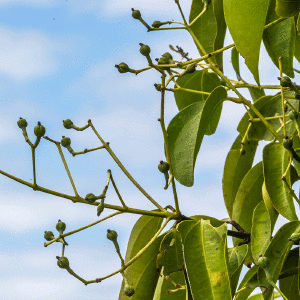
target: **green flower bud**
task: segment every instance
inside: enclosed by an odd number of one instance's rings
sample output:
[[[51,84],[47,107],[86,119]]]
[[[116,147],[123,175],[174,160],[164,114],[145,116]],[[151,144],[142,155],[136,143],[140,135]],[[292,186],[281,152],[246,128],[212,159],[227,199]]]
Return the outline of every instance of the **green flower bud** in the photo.
[[[300,233],[293,233],[288,240],[294,242],[299,242],[300,240]]]
[[[154,84],[155,87],[157,91],[161,91],[161,84]]]
[[[149,46],[147,45],[145,45],[141,43],[138,45],[142,46],[140,48],[140,53],[144,56],[149,56],[149,55],[151,51]]]
[[[69,268],[69,262],[67,258],[68,257],[57,257],[59,256],[55,257],[58,259],[57,262],[57,264],[60,268],[65,269]]]
[[[22,128],[26,128],[28,125],[27,121],[24,119],[20,117],[20,118],[17,123],[18,127],[22,129]]]
[[[169,59],[169,61],[172,61],[173,59],[172,55],[168,52],[165,53],[161,56],[164,57],[165,57]]]
[[[291,120],[297,120],[298,118],[298,113],[295,111],[293,110],[289,112],[289,116]]]
[[[290,139],[285,139],[284,138],[283,143],[284,148],[289,150],[292,149],[293,143],[294,142]]]
[[[129,66],[125,63],[123,62],[118,65],[115,65],[115,66],[118,70],[120,73],[126,73],[130,71]]]
[[[50,241],[54,239],[55,238],[53,232],[51,231],[45,231],[44,234],[44,238],[48,241]]]
[[[40,137],[44,136],[46,130],[44,126],[40,124],[42,123],[38,122],[37,124],[38,125],[34,127],[34,134],[38,137]]]
[[[97,216],[99,217],[102,212],[103,212],[104,208],[104,199],[101,199],[101,203],[97,206]]]
[[[167,173],[169,171],[169,167],[170,167],[168,163],[163,161],[160,161],[160,164],[158,166],[159,171],[163,173]]]
[[[92,193],[88,193],[85,198],[85,201],[90,204],[94,203],[97,199],[95,195]]]
[[[107,232],[107,239],[112,240],[110,241],[116,242],[117,240],[117,238],[118,236],[116,231],[108,229]]]
[[[196,64],[191,64],[193,65],[188,65],[185,71],[185,73],[194,73],[196,69]]]
[[[166,57],[163,56],[158,60],[158,64],[167,65],[165,64],[170,64],[170,60]],[[160,69],[167,70],[170,68],[168,67],[164,67]]]
[[[140,19],[141,18],[141,14],[139,10],[134,10],[132,7],[132,17],[135,19]]]
[[[60,220],[59,219],[57,225],[56,223],[56,228],[59,233],[62,234],[64,233],[62,232],[64,232],[66,228],[66,224]]]
[[[290,78],[286,76],[285,76],[281,78],[280,79],[280,85],[283,87],[292,87],[292,82]]]
[[[152,25],[153,28],[158,28],[163,25],[160,21],[154,21]]]
[[[257,265],[263,269],[264,269],[268,268],[269,262],[268,258],[264,256],[260,256],[257,261]]]
[[[63,125],[66,129],[70,129],[73,128],[73,122],[69,119],[65,120],[63,120]]]
[[[124,288],[124,294],[129,297],[130,297],[134,294],[134,290],[133,286],[132,286],[126,284]]]
[[[71,142],[71,139],[68,137],[63,136],[61,140],[61,144],[63,147],[67,147],[70,146]]]

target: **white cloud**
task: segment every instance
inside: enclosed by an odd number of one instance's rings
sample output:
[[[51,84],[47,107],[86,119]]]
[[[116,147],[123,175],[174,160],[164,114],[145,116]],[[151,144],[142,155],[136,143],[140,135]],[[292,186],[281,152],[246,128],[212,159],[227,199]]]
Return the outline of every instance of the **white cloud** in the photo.
[[[46,35],[34,30],[17,30],[1,27],[0,44],[1,44],[0,55],[0,73],[15,80],[25,80],[32,79],[38,76],[47,75],[56,71],[58,67],[58,62],[55,55],[63,49],[62,44],[55,40],[50,38]]]

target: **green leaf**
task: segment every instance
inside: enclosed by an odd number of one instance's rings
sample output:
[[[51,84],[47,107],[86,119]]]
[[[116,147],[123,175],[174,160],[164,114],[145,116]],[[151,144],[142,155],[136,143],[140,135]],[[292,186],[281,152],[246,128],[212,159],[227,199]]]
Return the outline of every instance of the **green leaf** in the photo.
[[[261,294],[257,294],[255,295],[254,295],[248,298],[250,300],[264,300],[263,295]],[[277,292],[273,294],[273,298],[271,299],[275,298],[274,299],[281,297],[280,293],[277,293]]]
[[[222,221],[212,217],[203,215],[197,215],[189,217],[194,220],[199,221],[201,219],[205,220],[209,220],[211,225],[215,227],[218,227],[224,224],[225,222],[226,221]]]
[[[299,15],[298,14],[300,10],[300,0],[277,0],[276,3],[276,12],[278,16],[283,17],[291,17],[297,15]]]
[[[228,249],[228,269],[230,278],[231,290],[232,295],[236,294],[235,293],[239,278],[243,265],[244,260],[247,254],[248,249],[248,245],[242,245],[240,246]]]
[[[227,156],[225,163],[222,183],[224,200],[230,218],[232,219],[232,210],[234,201],[239,187],[242,180],[246,174],[250,169],[252,165],[254,157],[258,143],[251,141],[247,142],[244,146],[246,153],[242,156],[240,152],[242,139],[240,134],[236,139],[231,148]]]
[[[300,227],[300,222],[296,221],[295,222],[291,222],[284,225],[278,230],[276,234],[273,238],[268,248],[265,253],[265,256],[269,259],[268,271],[270,278],[273,282],[276,282],[282,268],[284,262],[294,242],[288,241],[288,238],[295,232],[299,231]],[[270,298],[272,294],[273,290],[272,284],[271,286],[266,279],[266,275],[264,270],[260,269],[258,272],[258,277],[260,286],[264,286],[268,288],[267,292],[263,295],[265,300]]]
[[[224,0],[224,7],[225,19],[231,35],[240,54],[245,58],[245,62],[249,69],[252,73],[257,83],[259,84],[259,78],[258,67],[260,47],[265,23],[269,5],[269,0],[253,0],[249,1],[231,0]]]
[[[206,221],[200,220],[199,222],[191,221],[190,224],[183,222],[178,225],[178,230],[184,237],[184,256],[189,280],[194,300],[202,299],[213,300],[217,300],[221,299],[226,300],[232,300],[229,275],[227,267],[227,255],[226,236],[227,226],[223,225],[217,229],[212,226]],[[223,233],[225,228],[225,240],[223,234],[220,234],[221,230]]]
[[[165,279],[163,275],[163,269],[160,277],[159,278],[158,282],[153,299],[154,300],[185,300],[186,298],[186,290],[180,290],[170,294],[167,293],[168,290],[172,290],[176,289],[174,285]],[[184,275],[183,271],[179,271],[169,275],[170,278],[176,283],[181,285],[185,285],[186,284]]]
[[[199,91],[201,91],[202,87],[202,79],[204,72],[203,70],[198,70],[191,74],[187,74],[183,76],[178,78],[176,82],[178,83],[180,87],[187,89]],[[175,91],[174,94],[175,99],[177,106],[180,111],[182,110],[191,104],[202,101],[204,100],[203,95],[204,94],[200,94],[184,91]]]
[[[253,87],[249,87],[248,89],[249,91],[253,101],[255,102],[262,97],[266,96],[265,95],[265,94],[264,90],[259,88]]]
[[[300,62],[300,35],[298,34],[296,34],[295,39],[295,50],[294,54],[295,58],[299,61],[297,62]]]
[[[170,153],[173,169],[174,177],[182,184],[186,186],[192,186],[194,182],[194,172],[195,162],[205,133],[208,125],[212,117],[219,106],[227,97],[227,93],[223,87],[217,87],[211,94],[204,103],[203,101],[192,104],[181,111],[172,119],[167,129],[169,140]]]
[[[248,171],[248,172],[243,179],[239,187],[233,206],[232,215],[232,219],[236,221],[246,232],[251,232],[252,222],[252,218],[255,207],[263,200],[262,195],[262,187],[264,178],[263,175],[263,166],[261,161]]]
[[[261,201],[254,210],[253,214],[251,234],[251,249],[253,258],[255,263],[257,263],[257,261],[261,255],[263,256],[270,242],[271,238],[271,222],[269,214],[264,202],[265,201]]]
[[[232,65],[236,74],[238,80],[241,80],[240,72],[239,61],[239,53],[236,48],[237,47],[233,47],[231,53],[231,59]]]
[[[263,152],[263,162],[264,174],[266,189],[269,195],[273,205],[276,210],[283,216],[289,220],[292,221],[298,220],[295,209],[292,196],[289,194],[289,190],[286,185],[284,181],[281,179],[288,166],[289,160],[289,155],[288,151],[284,148],[282,144],[276,143],[272,143],[265,146]],[[290,186],[290,176],[289,171],[286,177],[286,181]]]
[[[154,242],[142,255],[125,270],[125,275],[129,284],[134,286],[135,292],[131,299],[139,299],[152,300],[159,275],[156,269],[156,257],[159,252],[159,247],[163,236],[159,236]],[[147,216],[141,216],[132,229],[128,244],[127,250],[125,258],[125,263],[135,256],[154,236],[161,226],[163,218]],[[123,281],[119,297],[119,300],[127,299],[127,296],[123,293],[124,283]]]
[[[266,29],[263,34],[263,41],[267,51],[274,64],[279,68],[278,59],[281,55],[282,59],[282,71],[288,76],[294,78],[293,65],[293,61],[295,42],[295,34],[296,36],[294,18],[289,18],[281,22]],[[268,24],[280,18],[275,12],[276,0],[271,0],[266,22]]]
[[[226,30],[226,25],[224,17],[223,6],[223,0],[212,0],[212,2],[208,5],[208,9],[204,13],[191,27],[192,31],[204,49],[206,53],[209,53],[217,50],[223,48]],[[203,1],[193,0],[190,13],[189,20],[191,22],[203,11],[204,7]],[[223,70],[223,52],[222,52],[210,58],[213,63],[218,65],[219,69]],[[197,44],[196,42],[200,54],[204,55]]]

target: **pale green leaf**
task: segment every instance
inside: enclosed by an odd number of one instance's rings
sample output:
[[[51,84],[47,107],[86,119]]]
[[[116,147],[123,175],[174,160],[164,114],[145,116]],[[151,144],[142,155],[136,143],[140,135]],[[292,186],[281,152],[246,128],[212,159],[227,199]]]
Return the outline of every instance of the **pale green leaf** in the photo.
[[[244,146],[245,151],[246,151],[244,155],[241,155],[240,151],[241,147],[241,136],[239,135],[233,144],[227,156],[225,163],[222,183],[224,200],[230,218],[232,219],[232,210],[234,201],[239,187],[242,180],[246,174],[251,168],[258,143],[254,141],[247,142]]]
[[[233,47],[231,53],[231,62],[235,72],[238,80],[241,80],[240,72],[239,61],[239,53],[236,48],[237,47]]]
[[[272,143],[265,146],[263,152],[263,162],[264,174],[266,189],[269,195],[273,205],[276,210],[283,216],[289,220],[292,221],[298,220],[295,209],[292,196],[290,194],[285,182],[281,179],[288,166],[290,156],[287,150],[283,146],[282,144],[276,143]],[[290,185],[290,174],[288,171],[286,178],[286,182]]]
[[[178,113],[171,121],[167,129],[169,140],[170,153],[173,169],[174,177],[182,184],[186,186],[192,186],[194,182],[194,172],[195,162],[205,133],[208,125],[212,117],[219,106],[227,97],[227,93],[223,87],[217,87],[205,101],[197,102],[187,107]]]

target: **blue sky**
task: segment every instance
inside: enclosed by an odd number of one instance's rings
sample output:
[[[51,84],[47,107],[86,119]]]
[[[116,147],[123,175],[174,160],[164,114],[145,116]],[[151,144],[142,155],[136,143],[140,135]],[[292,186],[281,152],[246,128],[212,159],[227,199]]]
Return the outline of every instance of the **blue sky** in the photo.
[[[0,0],[0,138],[1,144],[0,161],[1,169],[32,183],[31,151],[16,123],[20,116],[29,122],[28,131],[29,137],[34,140],[33,128],[39,120],[46,128],[46,135],[58,141],[64,135],[72,138],[72,147],[76,151],[99,146],[99,142],[90,129],[83,132],[67,131],[62,125],[62,120],[70,117],[77,126],[83,126],[90,118],[101,135],[110,145],[125,166],[145,189],[163,206],[173,203],[171,190],[164,191],[164,179],[157,169],[158,162],[164,158],[162,137],[157,119],[159,115],[159,94],[152,85],[159,81],[159,76],[152,71],[138,75],[118,73],[114,65],[123,61],[136,70],[147,66],[147,61],[139,54],[139,43],[149,44],[153,59],[168,51],[169,44],[182,46],[194,58],[198,55],[190,37],[184,31],[147,32],[142,25],[131,17],[131,7],[141,10],[143,16],[150,24],[155,20],[181,20],[173,0],[157,1],[81,0]],[[37,192],[0,176],[0,255],[1,299],[98,299],[117,300],[122,277],[117,276],[97,284],[85,286],[56,265],[55,255],[61,255],[61,248],[58,243],[44,249],[44,230],[56,232],[55,227],[58,218],[67,223],[67,232],[98,220],[95,208]],[[182,212],[187,215],[205,214],[220,218],[227,217],[221,189],[222,172],[226,156],[237,134],[236,129],[239,119],[245,113],[242,106],[226,102],[219,126],[215,135],[204,139],[195,169],[196,178],[194,188],[177,187],[179,198],[182,203]],[[77,234],[69,237],[65,255],[69,258],[72,269],[85,279],[89,280],[104,276],[119,268],[120,263],[111,243],[106,238],[106,230],[110,228],[118,231],[121,250],[124,255],[130,231],[138,216],[122,215]],[[82,197],[91,192],[96,194],[101,192],[106,182],[107,169],[111,169],[118,187],[126,203],[130,206],[148,209],[153,208],[118,169],[104,149],[73,158],[68,152],[64,152],[78,191]],[[43,140],[37,149],[37,183],[42,186],[68,194],[74,194],[56,148],[52,143]],[[279,73],[262,49],[260,77],[263,84],[274,83]],[[166,118],[169,122],[177,112],[173,96],[168,93],[166,101]],[[230,50],[224,53],[226,76],[236,79],[230,64]],[[120,204],[113,190],[109,188],[106,201],[112,204]],[[247,81],[254,82],[246,68],[242,65],[242,74]],[[184,1],[183,8],[188,16],[190,1]],[[103,216],[110,214],[110,210],[104,210]],[[227,36],[225,44],[231,43],[231,39]],[[256,163],[262,158],[258,153]]]

